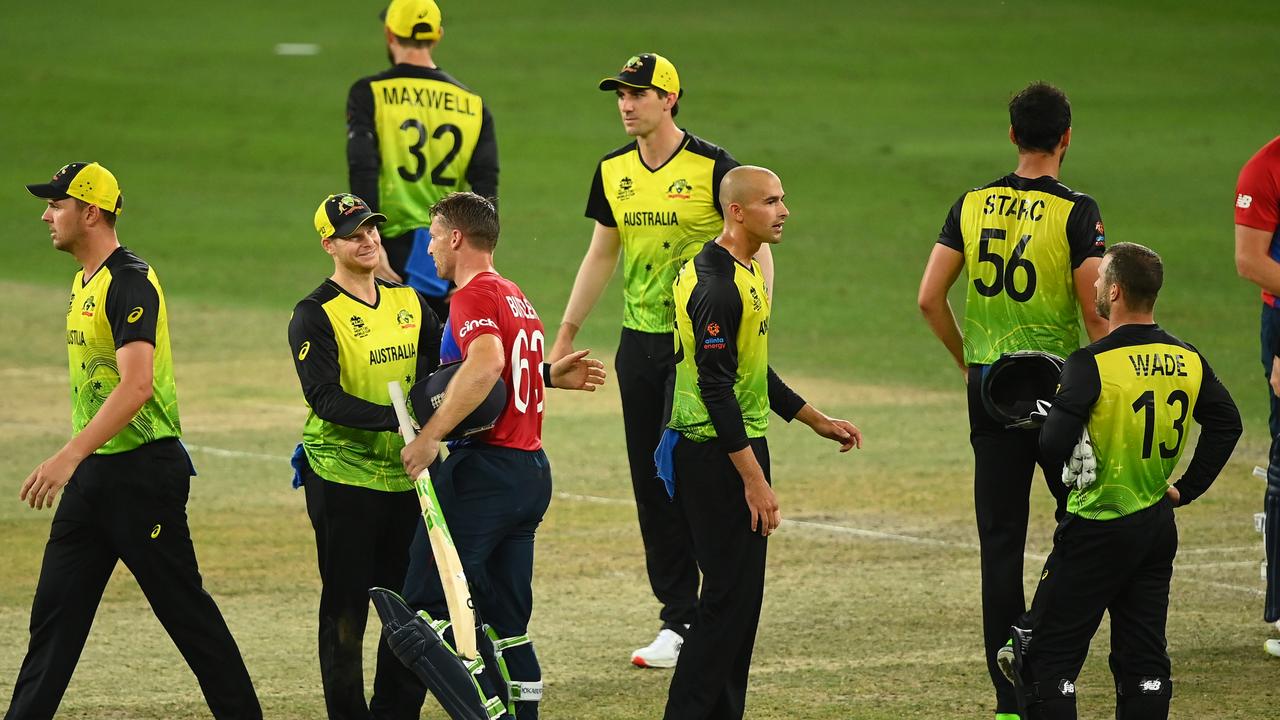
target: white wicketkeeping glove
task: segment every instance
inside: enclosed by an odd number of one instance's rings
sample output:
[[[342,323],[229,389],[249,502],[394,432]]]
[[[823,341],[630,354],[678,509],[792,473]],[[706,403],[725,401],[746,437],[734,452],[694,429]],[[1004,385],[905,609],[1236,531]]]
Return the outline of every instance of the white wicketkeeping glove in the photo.
[[[1080,439],[1074,448],[1071,455],[1063,467],[1062,476],[1062,482],[1070,489],[1084,490],[1092,485],[1096,480],[1096,460],[1090,436],[1086,427],[1082,432]]]

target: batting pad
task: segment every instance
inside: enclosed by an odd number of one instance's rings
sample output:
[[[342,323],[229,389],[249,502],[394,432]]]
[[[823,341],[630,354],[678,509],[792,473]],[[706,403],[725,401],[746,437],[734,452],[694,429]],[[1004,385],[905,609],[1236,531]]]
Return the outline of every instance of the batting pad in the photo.
[[[494,720],[509,718],[500,700],[485,698],[478,687],[471,671],[445,642],[427,620],[412,611],[398,594],[384,588],[375,587],[368,591],[383,625],[383,638],[398,659],[421,680],[452,720]]]

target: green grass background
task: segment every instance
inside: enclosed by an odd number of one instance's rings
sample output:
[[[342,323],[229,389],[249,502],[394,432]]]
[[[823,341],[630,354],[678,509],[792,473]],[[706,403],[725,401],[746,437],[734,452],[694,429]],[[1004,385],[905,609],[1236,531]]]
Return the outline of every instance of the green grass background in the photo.
[[[801,429],[777,427],[772,436],[786,517],[947,540],[949,547],[893,543],[796,524],[776,538],[748,715],[763,718],[985,717],[991,703],[980,661],[969,451],[956,374],[914,307],[919,276],[944,215],[961,192],[1013,169],[1005,102],[1030,80],[1049,79],[1070,92],[1076,119],[1063,181],[1098,198],[1110,239],[1154,246],[1167,262],[1158,320],[1202,349],[1242,405],[1246,438],[1220,486],[1180,518],[1187,553],[1175,582],[1170,642],[1178,684],[1175,717],[1274,717],[1276,665],[1261,658],[1256,547],[1249,521],[1262,489],[1246,472],[1266,454],[1265,392],[1257,363],[1257,291],[1233,272],[1231,211],[1235,176],[1244,160],[1280,131],[1280,102],[1273,81],[1280,54],[1280,8],[1269,2],[801,2],[449,2],[438,62],[484,96],[496,118],[501,154],[502,240],[497,261],[555,326],[591,230],[582,212],[594,162],[624,141],[611,96],[593,87],[635,51],[658,50],[676,63],[686,89],[679,124],[782,176],[792,214],[778,260],[772,355],[774,366],[828,410],[849,416],[868,433],[868,447],[857,457],[839,459]],[[183,416],[190,444],[283,458],[299,433],[302,403],[283,344],[289,309],[332,269],[314,237],[310,217],[324,194],[346,189],[344,103],[350,82],[385,66],[375,2],[242,2],[180,4],[135,2],[8,3],[0,30],[0,233],[4,234],[0,324],[0,497],[14,496],[26,472],[65,441],[67,408],[60,310],[75,263],[51,251],[36,202],[22,188],[72,160],[100,160],[117,174],[127,197],[121,239],[157,267],[169,297]],[[540,535],[535,633],[547,672],[546,718],[639,718],[659,715],[668,675],[631,671],[624,659],[656,629],[628,497],[616,394],[551,399],[546,439],[561,492],[618,500],[613,504],[558,498]],[[191,515],[207,583],[229,617],[271,717],[318,717],[322,712],[312,639],[318,583],[302,497],[285,489],[284,462],[197,452]],[[113,582],[63,709],[72,717],[203,717],[195,684],[123,569]],[[0,705],[26,648],[25,624],[49,517],[1,501]],[[1080,686],[1082,718],[1109,714],[1104,632]],[[595,311],[581,341],[610,357],[621,309],[616,286]],[[1048,551],[1045,493],[1039,490],[1029,553]],[[277,42],[317,42],[320,55],[282,58],[272,51]]]

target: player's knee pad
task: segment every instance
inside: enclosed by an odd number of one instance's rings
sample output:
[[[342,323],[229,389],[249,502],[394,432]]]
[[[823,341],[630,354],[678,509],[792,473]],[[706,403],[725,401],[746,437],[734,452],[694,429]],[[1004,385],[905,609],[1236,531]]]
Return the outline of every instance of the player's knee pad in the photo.
[[[503,696],[506,700],[508,712],[514,716],[517,712],[516,702],[534,704],[541,701],[543,689],[540,671],[528,634],[502,639],[492,627],[485,625],[485,632],[489,641],[486,645],[492,654],[487,660],[490,668],[496,669],[496,676],[491,681],[505,689]],[[536,710],[520,711],[520,718],[529,717],[531,712],[536,714]]]
[[[1056,680],[1048,680],[1028,683],[1023,688],[1027,718],[1035,720],[1057,720],[1061,718],[1076,718],[1076,694],[1075,679],[1061,678]]]
[[[506,716],[506,709],[500,699],[485,694],[476,678],[485,671],[482,656],[470,661],[459,657],[454,650],[441,636],[448,626],[448,621],[434,621],[426,612],[414,613],[395,592],[380,588],[373,588],[369,592],[383,625],[383,638],[397,658],[410,669],[435,697],[452,720],[496,720]]]
[[[1116,720],[1146,720],[1167,718],[1170,703],[1173,693],[1172,680],[1167,677],[1126,675],[1116,681]]]

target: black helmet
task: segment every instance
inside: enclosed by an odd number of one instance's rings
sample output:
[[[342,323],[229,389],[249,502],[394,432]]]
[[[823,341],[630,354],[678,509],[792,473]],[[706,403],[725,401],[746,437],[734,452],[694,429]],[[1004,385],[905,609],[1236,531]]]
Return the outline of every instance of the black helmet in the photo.
[[[425,426],[431,416],[444,400],[447,386],[462,363],[454,362],[443,366],[423,380],[414,384],[408,394],[409,402],[420,426]],[[487,431],[493,428],[506,403],[507,392],[505,383],[499,380],[493,387],[484,401],[455,427],[444,439],[449,440],[457,440]]]
[[[1056,393],[1064,362],[1062,358],[1049,353],[1037,351],[1020,351],[1003,355],[988,367],[982,378],[981,394],[984,405],[990,416],[1008,428],[1026,429],[1039,427],[1043,422],[1049,406]]]

